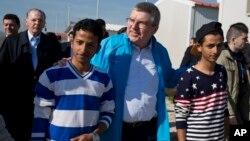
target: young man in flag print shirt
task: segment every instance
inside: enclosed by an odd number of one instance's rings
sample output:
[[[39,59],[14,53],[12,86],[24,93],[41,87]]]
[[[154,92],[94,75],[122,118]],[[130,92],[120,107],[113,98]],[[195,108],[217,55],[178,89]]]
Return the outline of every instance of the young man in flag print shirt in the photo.
[[[220,54],[222,49],[223,39],[223,32],[221,28],[221,24],[218,22],[211,22],[204,25],[196,32],[196,35],[198,42],[192,49],[192,53],[197,55],[201,55],[201,59],[199,60],[197,64],[189,68],[186,72],[182,74],[181,78],[177,87],[177,93],[174,100],[175,102],[176,124],[178,140],[181,141],[199,141],[203,140],[206,141],[210,140],[217,141],[223,141],[225,137],[224,128],[224,119],[228,116],[227,105],[227,96],[226,85],[227,79],[226,72],[223,66],[216,64],[216,61]]]
[[[95,141],[99,140],[99,136],[104,130],[108,128],[112,121],[114,114],[114,101],[113,86],[110,77],[105,73],[90,64],[90,60],[99,49],[102,38],[102,29],[93,19],[84,19],[75,24],[73,31],[73,40],[71,43],[73,54],[72,60],[68,61],[64,67],[55,66],[45,70],[40,77],[36,89],[36,95],[34,101],[35,106],[32,136],[32,141],[38,140],[75,141],[81,140],[82,141]]]

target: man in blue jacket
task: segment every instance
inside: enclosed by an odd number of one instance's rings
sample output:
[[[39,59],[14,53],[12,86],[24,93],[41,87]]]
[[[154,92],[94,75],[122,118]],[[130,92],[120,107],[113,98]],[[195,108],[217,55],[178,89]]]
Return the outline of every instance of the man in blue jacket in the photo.
[[[92,63],[104,70],[110,75],[114,85],[116,106],[115,111],[115,118],[109,129],[101,136],[101,140],[108,141],[170,141],[168,114],[166,108],[164,87],[171,88],[176,86],[180,74],[183,70],[176,71],[172,67],[167,50],[155,39],[154,35],[158,29],[160,18],[160,13],[158,9],[154,4],[147,2],[140,2],[132,10],[128,20],[126,34],[120,34],[104,39],[101,44],[102,46],[98,54],[92,59]]]

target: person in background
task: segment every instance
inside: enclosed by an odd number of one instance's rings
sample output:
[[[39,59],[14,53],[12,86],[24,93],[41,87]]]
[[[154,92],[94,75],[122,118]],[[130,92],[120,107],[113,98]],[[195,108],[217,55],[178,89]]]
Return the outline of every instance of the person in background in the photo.
[[[3,21],[3,30],[5,34],[5,37],[1,37],[0,40],[0,48],[2,44],[2,43],[7,36],[15,34],[19,34],[18,33],[20,26],[20,21],[17,15],[9,13],[5,15],[4,14]]]
[[[73,31],[72,31],[68,33],[68,42],[71,42],[73,39]]]
[[[194,37],[192,37],[189,42],[189,46],[192,46],[196,44],[197,43],[197,39]]]
[[[6,36],[6,37],[13,34],[17,34],[19,30],[20,26],[20,21],[17,15],[13,14],[9,14],[11,13],[4,15],[3,20],[3,29]]]
[[[53,38],[53,40],[57,40],[59,43],[58,36],[57,37],[56,33],[52,32],[46,32],[46,35],[50,37],[51,38]]]
[[[178,71],[173,69],[171,63],[167,50],[158,42],[154,36],[158,29],[160,20],[160,13],[158,8],[153,3],[147,2],[141,2],[134,6],[127,20],[127,34],[117,34],[102,41],[100,50],[92,59],[91,63],[102,69],[110,75],[114,85],[115,95],[115,115],[114,120],[107,131],[101,136],[101,140],[108,141],[170,141],[170,136],[168,114],[166,108],[165,97],[166,95],[164,89],[165,87],[172,88],[176,86],[180,75],[186,68],[180,69]]]
[[[195,39],[194,37],[190,39],[190,43],[186,50],[180,65],[180,67],[188,67],[194,65],[199,61],[200,57],[200,56],[193,55],[191,52],[192,52],[191,50],[194,45],[198,43],[197,42],[196,37]]]
[[[72,56],[71,43],[71,42],[73,39],[73,31],[72,31],[68,33],[68,41],[66,42],[61,43],[61,48],[62,56],[67,58],[68,57]]]
[[[221,65],[216,64],[216,61],[219,56],[221,52],[224,38],[220,22],[209,22],[211,23],[204,24],[201,28],[197,30],[196,34],[197,40],[197,44],[193,47],[201,58],[197,63],[191,67],[184,73],[182,75],[180,79],[179,84],[177,87],[177,93],[174,99],[175,104],[176,122],[176,127],[177,131],[178,141],[195,140],[203,140],[224,141],[225,137],[224,126],[225,128],[224,122],[228,121],[227,98],[227,76],[225,68]]]
[[[39,9],[33,8],[27,11],[26,18],[26,22],[27,30],[6,38],[0,50],[0,79],[1,83],[0,87],[1,91],[8,93],[1,93],[0,98],[0,113],[4,118],[6,123],[6,127],[12,136],[16,141],[30,141],[34,106],[33,104],[34,94],[34,87],[41,73],[55,62],[62,58],[60,52],[60,45],[57,40],[54,40],[42,32],[45,25],[46,16],[44,12]],[[24,114],[20,114],[21,111]]]
[[[243,52],[247,66],[248,69],[250,69],[250,46],[249,41],[247,44],[246,42],[245,48],[244,46]]]
[[[35,105],[34,114],[32,138],[31,140],[50,140],[63,141],[61,140],[70,141],[95,141],[99,139],[99,135],[107,129],[112,121],[114,114],[114,97],[112,81],[108,75],[94,66],[90,64],[90,60],[99,49],[100,47],[100,43],[103,37],[101,25],[100,27],[95,20],[89,19],[84,19],[76,23],[73,30],[73,38],[71,45],[73,53],[72,60],[68,62],[65,67],[54,66],[44,71],[40,77],[36,89],[36,96],[34,100]]]
[[[227,83],[229,95],[228,108],[230,116],[230,124],[233,125],[238,124],[242,124],[248,126],[250,126],[250,86],[250,72],[247,66],[246,58],[245,57],[242,51],[248,42],[248,27],[243,23],[239,22],[231,25],[227,32],[226,38],[227,42],[224,43],[224,47],[220,56],[216,62],[222,65],[226,68],[228,79]]]
[[[109,34],[106,29],[106,22],[102,19],[96,19],[97,23],[101,25],[103,30],[103,34],[104,38],[110,37],[109,36]]]
[[[123,27],[121,28],[117,31],[117,35],[118,34],[126,33],[127,27]]]

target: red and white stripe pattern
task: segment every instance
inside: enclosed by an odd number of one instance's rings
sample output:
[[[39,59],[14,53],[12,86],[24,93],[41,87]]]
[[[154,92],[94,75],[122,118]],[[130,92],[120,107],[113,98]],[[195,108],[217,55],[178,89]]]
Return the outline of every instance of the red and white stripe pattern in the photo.
[[[215,70],[215,74],[211,75],[207,75],[199,71],[192,67],[187,70],[182,76],[180,80],[179,84],[177,88],[177,93],[175,97],[176,126],[177,129],[186,129],[186,140],[214,140],[218,141],[220,140],[224,140],[224,118],[227,111],[227,100],[226,83],[227,79],[225,70],[221,65],[216,65]]]

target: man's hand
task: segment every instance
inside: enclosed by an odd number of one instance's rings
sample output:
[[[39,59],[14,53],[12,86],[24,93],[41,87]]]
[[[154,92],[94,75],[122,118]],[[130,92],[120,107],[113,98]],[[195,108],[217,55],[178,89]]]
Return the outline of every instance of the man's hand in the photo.
[[[237,125],[237,120],[235,116],[229,116],[230,125]]]
[[[57,62],[52,65],[54,66],[59,65],[60,67],[64,67],[66,64],[66,62],[71,60],[71,57],[67,57],[69,58],[63,58]]]
[[[73,138],[69,141],[93,141],[93,134],[91,133],[89,134],[83,134],[79,136]]]

